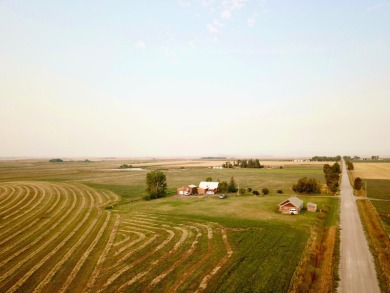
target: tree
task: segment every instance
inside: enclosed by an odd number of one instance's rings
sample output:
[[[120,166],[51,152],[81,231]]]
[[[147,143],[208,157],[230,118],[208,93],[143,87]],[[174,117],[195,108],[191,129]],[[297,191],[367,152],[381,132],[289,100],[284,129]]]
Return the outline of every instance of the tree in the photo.
[[[252,194],[257,196],[258,194],[259,196],[259,192],[256,190],[255,189],[252,193]]]
[[[235,193],[233,192],[237,192],[237,188],[236,183],[234,179],[234,177],[231,177],[230,181],[228,185],[228,192]]]
[[[265,195],[269,194],[269,189],[267,188],[263,188],[262,191],[263,194]]]
[[[229,189],[228,183],[226,181],[222,181],[221,183],[220,181],[218,188],[219,192],[224,193],[228,192],[228,187]]]
[[[147,187],[146,190],[149,195],[145,198],[148,199],[154,199],[164,197],[166,194],[167,185],[166,182],[166,176],[163,172],[157,171],[153,171],[146,174],[146,183]]]
[[[292,189],[296,192],[301,193],[309,194],[316,193],[320,193],[321,191],[321,187],[319,183],[315,178],[311,178],[303,177],[298,180],[297,184],[293,185]]]
[[[356,190],[360,190],[362,188],[363,184],[363,182],[361,178],[359,177],[357,177],[354,181],[354,187]]]
[[[283,190],[279,190],[281,189],[277,190],[278,195],[279,194],[283,194]]]
[[[350,170],[354,170],[354,166],[352,162],[348,161],[346,161],[347,169]]]
[[[204,180],[207,182],[212,182],[212,178],[210,177],[208,177]]]

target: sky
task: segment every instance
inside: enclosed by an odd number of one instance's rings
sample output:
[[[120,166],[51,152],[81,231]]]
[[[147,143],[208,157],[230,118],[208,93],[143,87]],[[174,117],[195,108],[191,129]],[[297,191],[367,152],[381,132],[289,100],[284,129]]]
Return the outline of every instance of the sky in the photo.
[[[88,157],[263,156],[274,157],[328,155],[390,156],[390,1],[343,1],[214,0],[84,1],[28,1],[0,0],[0,157],[28,156],[43,157]]]

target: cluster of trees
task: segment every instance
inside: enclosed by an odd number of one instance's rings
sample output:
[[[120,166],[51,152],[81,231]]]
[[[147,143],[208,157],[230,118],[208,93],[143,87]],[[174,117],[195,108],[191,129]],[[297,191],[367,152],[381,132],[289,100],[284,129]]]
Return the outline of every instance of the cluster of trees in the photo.
[[[234,167],[232,163],[230,162],[224,162],[226,163],[222,164],[222,167],[225,168],[233,168]]]
[[[158,198],[165,197],[167,189],[166,176],[163,172],[159,171],[153,171],[146,174],[146,186],[147,186],[146,190],[148,194],[145,198],[147,200],[156,199]]]
[[[227,193],[225,192],[233,193],[238,191],[237,185],[235,181],[234,177],[231,177],[229,183],[225,181],[220,182],[218,188],[218,190],[222,193]]]
[[[297,184],[294,184],[292,188],[294,191],[294,192],[306,194],[321,193],[321,186],[319,182],[315,178],[311,178],[303,177],[298,180]]]
[[[133,166],[132,165],[124,164],[119,167],[121,169],[132,168]]]
[[[61,159],[57,158],[55,159],[50,159],[49,162],[65,162]]]
[[[325,164],[323,168],[324,174],[325,172],[325,177],[326,183],[328,187],[331,192],[335,192],[338,191],[339,188],[339,184],[341,169],[340,165],[338,163],[334,163],[331,167],[329,164]]]
[[[352,156],[343,156],[344,160],[347,160],[345,161],[350,160],[359,160],[362,159],[358,156],[350,157]]]
[[[341,156],[332,157],[324,156],[315,156],[310,160],[313,161],[334,161],[336,162],[341,160]]]
[[[347,168],[349,170],[354,170],[354,166],[352,162],[348,160],[344,161],[346,162]]]
[[[245,159],[241,160],[238,160],[233,162],[233,164],[235,167],[246,168],[264,168],[264,167],[260,162],[258,159]]]

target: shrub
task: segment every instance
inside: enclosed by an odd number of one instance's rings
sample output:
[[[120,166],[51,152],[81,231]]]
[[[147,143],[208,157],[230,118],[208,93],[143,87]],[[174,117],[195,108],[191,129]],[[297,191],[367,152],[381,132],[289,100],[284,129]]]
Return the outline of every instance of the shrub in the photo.
[[[278,195],[279,194],[283,194],[283,191],[279,189],[280,190],[277,190]]]
[[[263,188],[262,191],[263,194],[265,195],[269,194],[269,189],[267,188]]]
[[[256,190],[255,189],[252,193],[252,194],[257,196],[257,195],[261,194]]]
[[[247,192],[252,192],[252,188],[248,187],[250,188],[247,188]]]
[[[207,182],[212,182],[212,178],[210,177],[208,177],[204,180]]]
[[[246,193],[246,189],[244,188],[240,188],[239,190],[239,194],[242,195],[244,195]]]
[[[361,178],[359,177],[357,177],[354,182],[354,187],[356,190],[360,190],[362,188],[363,184],[363,182]]]

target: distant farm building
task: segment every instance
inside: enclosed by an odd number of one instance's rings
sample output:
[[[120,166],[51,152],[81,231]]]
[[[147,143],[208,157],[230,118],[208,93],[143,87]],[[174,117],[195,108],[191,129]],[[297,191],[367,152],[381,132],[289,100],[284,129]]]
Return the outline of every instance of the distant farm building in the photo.
[[[309,202],[307,204],[307,211],[312,212],[316,212],[317,210],[317,204]]]
[[[300,199],[294,196],[293,196],[288,199],[282,202],[278,205],[279,207],[279,211],[284,214],[290,214],[296,210],[298,214],[300,212],[303,207],[304,202]]]
[[[189,186],[185,186],[177,188],[177,194],[182,195],[190,195],[197,194],[197,186],[195,185],[187,185]]]
[[[198,194],[216,194],[218,191],[219,182],[200,182],[198,189]]]

